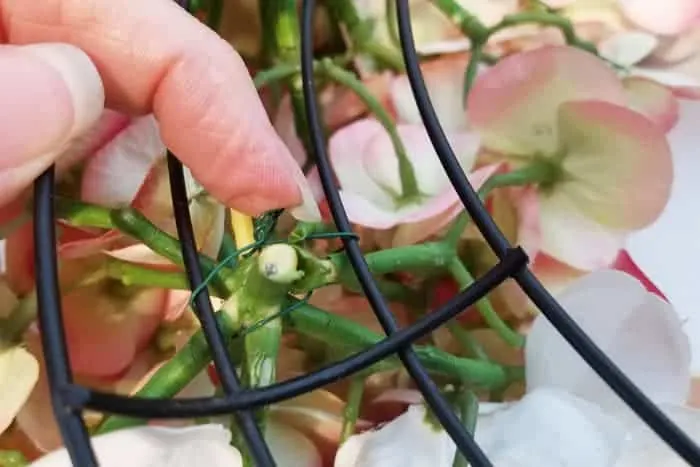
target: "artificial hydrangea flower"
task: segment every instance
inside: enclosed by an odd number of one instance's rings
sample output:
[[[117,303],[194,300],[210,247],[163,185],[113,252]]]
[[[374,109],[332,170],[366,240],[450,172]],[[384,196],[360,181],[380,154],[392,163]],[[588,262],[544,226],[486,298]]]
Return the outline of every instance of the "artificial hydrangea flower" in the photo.
[[[624,87],[613,71],[593,55],[571,47],[544,47],[506,58],[480,76],[475,83],[468,101],[469,122],[479,134],[486,150],[505,159],[516,169],[536,163],[550,171],[550,179],[537,187],[536,207],[528,211],[538,213],[540,230],[540,250],[556,259],[581,270],[591,270],[611,264],[621,248],[628,233],[649,225],[660,215],[668,200],[672,178],[671,154],[663,129],[644,116],[626,107],[627,98]]]
[[[629,467],[671,465],[681,460],[649,431],[559,334],[543,315],[538,315],[525,343],[527,394],[518,402],[481,404],[475,434],[477,442],[498,467]],[[640,282],[625,273],[606,270],[591,273],[576,281],[557,298],[572,318],[634,383],[692,436],[700,435],[700,413],[685,406],[690,383],[688,338],[672,306],[646,290]],[[405,413],[379,429],[351,437],[341,448],[336,459],[336,467],[426,465],[426,458],[434,467],[452,466],[455,447],[446,432],[428,422],[423,405],[414,405]],[[553,449],[552,439],[557,439]]]

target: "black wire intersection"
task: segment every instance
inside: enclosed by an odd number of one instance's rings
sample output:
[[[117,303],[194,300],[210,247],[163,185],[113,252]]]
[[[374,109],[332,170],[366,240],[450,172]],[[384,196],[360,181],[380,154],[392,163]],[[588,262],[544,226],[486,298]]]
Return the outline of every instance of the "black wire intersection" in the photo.
[[[202,290],[193,298],[195,311],[205,334],[225,393],[223,397],[182,399],[152,399],[119,396],[90,389],[74,384],[68,358],[62,318],[58,276],[54,203],[54,167],[49,168],[34,183],[34,240],[39,322],[53,409],[64,443],[74,465],[81,467],[98,466],[81,414],[86,408],[141,418],[186,418],[234,413],[253,459],[258,466],[275,466],[269,450],[251,412],[255,408],[295,397],[355,373],[395,353],[405,365],[433,412],[473,467],[485,467],[493,465],[463,426],[411,349],[412,343],[441,326],[510,277],[514,279],[578,353],[643,420],[690,465],[700,465],[700,449],[624,375],[567,314],[526,267],[527,257],[521,249],[511,247],[483,206],[455,158],[431,104],[421,74],[412,34],[407,0],[397,0],[399,35],[410,84],[424,123],[441,162],[465,208],[501,262],[444,305],[407,328],[399,329],[367,266],[354,236],[348,235],[341,237],[347,254],[364,292],[387,335],[385,339],[370,348],[309,374],[255,390],[241,389],[234,366],[225,349],[223,337],[215,318],[197,257],[181,163],[169,152],[168,163],[172,200],[188,278],[192,290]],[[333,178],[316,104],[312,46],[312,15],[315,1],[304,0],[301,24],[301,58],[305,108],[320,177],[337,229],[348,233],[352,230]],[[176,0],[184,8],[188,8],[188,0]]]

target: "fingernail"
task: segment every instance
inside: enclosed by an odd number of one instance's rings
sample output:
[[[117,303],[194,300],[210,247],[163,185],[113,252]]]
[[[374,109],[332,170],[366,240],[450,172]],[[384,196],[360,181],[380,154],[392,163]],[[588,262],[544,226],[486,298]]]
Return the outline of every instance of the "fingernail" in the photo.
[[[17,46],[0,46],[0,98],[4,111],[0,111],[0,186],[4,187],[0,194],[0,206],[17,194],[53,162],[63,152],[70,142],[97,122],[104,108],[104,91],[99,73],[86,54],[69,44],[48,44]]]
[[[59,43],[30,44],[22,47],[24,51],[33,55],[52,68],[59,74],[64,83],[72,101],[73,113],[73,120],[71,129],[67,132],[67,139],[80,135],[96,123],[104,108],[105,94],[102,81],[95,66],[87,55],[79,49],[71,45]]]

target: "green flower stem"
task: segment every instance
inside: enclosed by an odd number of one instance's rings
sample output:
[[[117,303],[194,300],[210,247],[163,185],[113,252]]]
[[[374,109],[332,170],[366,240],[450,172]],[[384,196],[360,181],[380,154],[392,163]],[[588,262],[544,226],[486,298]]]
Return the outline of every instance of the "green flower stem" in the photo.
[[[501,318],[496,312],[488,299],[485,297],[476,302],[477,309],[487,323],[505,342],[514,347],[520,348],[524,345],[525,339],[522,335],[512,330]],[[456,257],[448,267],[451,274],[460,287],[460,290],[463,290],[474,282],[474,279],[461,261]]]
[[[494,189],[503,187],[532,185],[530,184],[546,185],[556,180],[559,175],[558,166],[545,160],[540,160],[531,163],[513,171],[494,175],[488,179],[486,181],[477,192],[482,202],[483,202]],[[465,211],[460,214],[449,229],[445,236],[444,241],[450,245],[456,246],[461,236],[468,224],[470,220],[469,214]]]
[[[357,420],[358,419],[365,387],[365,379],[360,377],[356,377],[351,380],[346,403],[343,414],[343,423],[341,433],[340,444],[342,445],[348,438],[354,434]]]
[[[105,263],[106,275],[111,278],[119,281],[126,286],[135,286],[152,287],[176,290],[189,290],[190,286],[187,278],[184,273],[173,271],[160,271],[136,264],[111,258]],[[216,296],[218,292],[212,289],[211,293]]]
[[[447,323],[448,330],[458,342],[460,346],[475,358],[486,361],[490,361],[489,357],[482,346],[474,339],[470,332],[464,329],[458,324],[452,321]]]
[[[485,43],[490,34],[490,30],[474,15],[461,6],[456,0],[433,0],[433,4],[437,7],[457,25],[465,36],[470,39],[473,43]]]
[[[470,389],[463,389],[457,396],[459,407],[461,420],[467,431],[473,435],[475,431],[478,415],[479,401],[475,394]],[[454,460],[453,467],[468,467],[469,465],[467,459],[459,452],[457,452]]]
[[[260,2],[262,25],[263,31],[271,31],[273,36],[264,40],[263,45],[268,44],[266,53],[272,53],[271,61],[277,65],[299,67],[300,53],[300,38],[297,0],[268,0]],[[302,142],[309,158],[313,153],[309,134],[309,128],[304,105],[302,79],[301,81],[300,67],[296,72],[288,75],[285,81],[289,91],[293,112],[296,132]]]
[[[299,65],[289,64],[280,64],[268,69],[260,71],[256,74],[253,80],[255,87],[259,90],[269,85],[274,82],[287,80],[293,77],[299,73],[301,69]]]
[[[107,229],[114,229],[115,227],[112,218],[110,209],[59,196],[55,196],[55,201],[56,217],[67,220],[73,225],[79,227],[87,227]]]
[[[173,398],[203,370],[211,360],[211,355],[203,330],[198,330],[175,356],[162,365],[149,380],[135,395],[139,397],[150,398]],[[106,418],[96,429],[94,435],[102,434],[121,429],[145,424],[146,420],[124,416],[114,415]],[[233,341],[232,337],[238,329],[229,315],[218,311],[216,315],[220,327],[229,345]]]
[[[114,226],[122,232],[140,241],[160,255],[179,265],[183,264],[181,248],[178,240],[159,229],[137,210],[131,208],[113,209],[111,215]],[[211,284],[219,293],[225,295],[227,291],[232,290],[231,284],[227,283],[231,280],[230,272],[222,268],[219,273],[212,280]],[[200,255],[200,262],[203,269],[210,272],[216,267],[216,263],[210,258]]]
[[[428,269],[445,269],[456,255],[455,250],[442,242],[432,242],[428,243],[412,245],[373,252],[364,256],[370,270],[373,274],[381,275],[399,271],[424,271]],[[343,253],[330,254],[329,258],[336,266],[339,277],[346,275],[354,275],[347,256]]]
[[[381,341],[383,337],[367,329],[363,326],[351,320],[324,311],[308,304],[300,304],[296,310],[285,317],[284,324],[290,329],[300,334],[317,339],[334,348],[343,348],[349,351],[355,351],[367,348]],[[458,381],[471,383],[476,386],[487,388],[499,388],[522,377],[522,369],[503,366],[493,363],[458,357],[433,347],[427,346],[413,346],[419,359],[431,373],[444,376]],[[290,297],[287,302],[294,304],[299,301]],[[390,357],[390,361],[396,360],[396,357]]]
[[[0,466],[7,467],[24,467],[29,465],[29,463],[22,453],[18,451],[0,451]]]
[[[372,27],[371,23],[360,18],[352,0],[331,0],[324,3],[332,19],[344,26],[352,41],[352,47],[355,51],[366,54],[374,59],[381,65],[396,71],[401,72],[405,70],[403,60],[399,52],[373,40]]]
[[[465,107],[466,107],[469,94],[477,74],[479,64],[483,57],[483,44],[477,43],[472,46],[472,51],[465,73],[463,89],[463,102]]]
[[[580,48],[594,54],[598,54],[596,46],[593,43],[579,39],[573,25],[567,18],[547,11],[529,11],[520,13],[508,15],[500,22],[491,28],[487,37],[489,38],[499,31],[515,26],[526,24],[536,24],[555,27],[560,30],[567,44]]]
[[[331,60],[325,59],[319,63],[319,73],[324,76],[346,87],[355,93],[364,103],[386,130],[390,137],[398,160],[403,200],[415,199],[420,193],[414,169],[409,159],[404,145],[398,133],[393,120],[389,114],[378,100],[354,74],[337,66]]]
[[[215,31],[218,31],[220,27],[224,4],[224,0],[208,0],[207,19],[207,25]]]

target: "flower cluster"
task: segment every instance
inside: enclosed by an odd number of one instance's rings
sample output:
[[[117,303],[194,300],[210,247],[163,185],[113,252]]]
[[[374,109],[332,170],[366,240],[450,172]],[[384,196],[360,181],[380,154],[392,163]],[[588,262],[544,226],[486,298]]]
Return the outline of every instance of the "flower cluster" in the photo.
[[[699,173],[694,118],[700,116],[700,2],[693,0],[411,0],[411,20],[422,73],[434,110],[460,167],[505,236],[528,252],[531,270],[592,339],[655,403],[692,436],[700,436],[695,389],[700,341],[693,340],[697,297],[691,276],[682,276],[697,260],[699,226],[690,216]],[[214,397],[221,384],[204,345],[183,266],[170,197],[166,150],[154,116],[133,117],[111,110],[62,156],[57,187],[58,247],[63,317],[71,367],[77,383],[122,394],[152,397]],[[311,145],[300,90],[296,31],[274,26],[296,18],[296,9],[237,0],[226,1],[220,32],[262,69],[254,77],[272,124],[297,161],[288,170],[302,192],[303,205],[252,219],[219,203],[186,169],[185,180],[196,240],[213,305],[244,384],[254,389],[307,373],[379,342],[383,332],[340,246],[348,232],[336,232]],[[328,3],[318,14],[318,97],[329,156],[341,200],[369,266],[398,324],[407,325],[436,309],[498,262],[464,209],[423,122],[401,56],[393,1],[340,0]],[[417,355],[498,467],[675,465],[676,456],[642,424],[577,354],[515,284],[506,282],[416,345]],[[266,408],[258,418],[277,465],[348,467],[454,465],[456,445],[436,421],[398,361],[388,358],[361,374]],[[37,323],[32,221],[19,206],[0,209],[5,240],[0,290],[0,446],[0,459],[27,458],[39,467],[71,465],[55,424]],[[233,415],[198,420],[138,423],[120,416],[85,415],[100,465],[250,465]],[[264,35],[258,55],[258,36],[246,36],[253,16]]]

